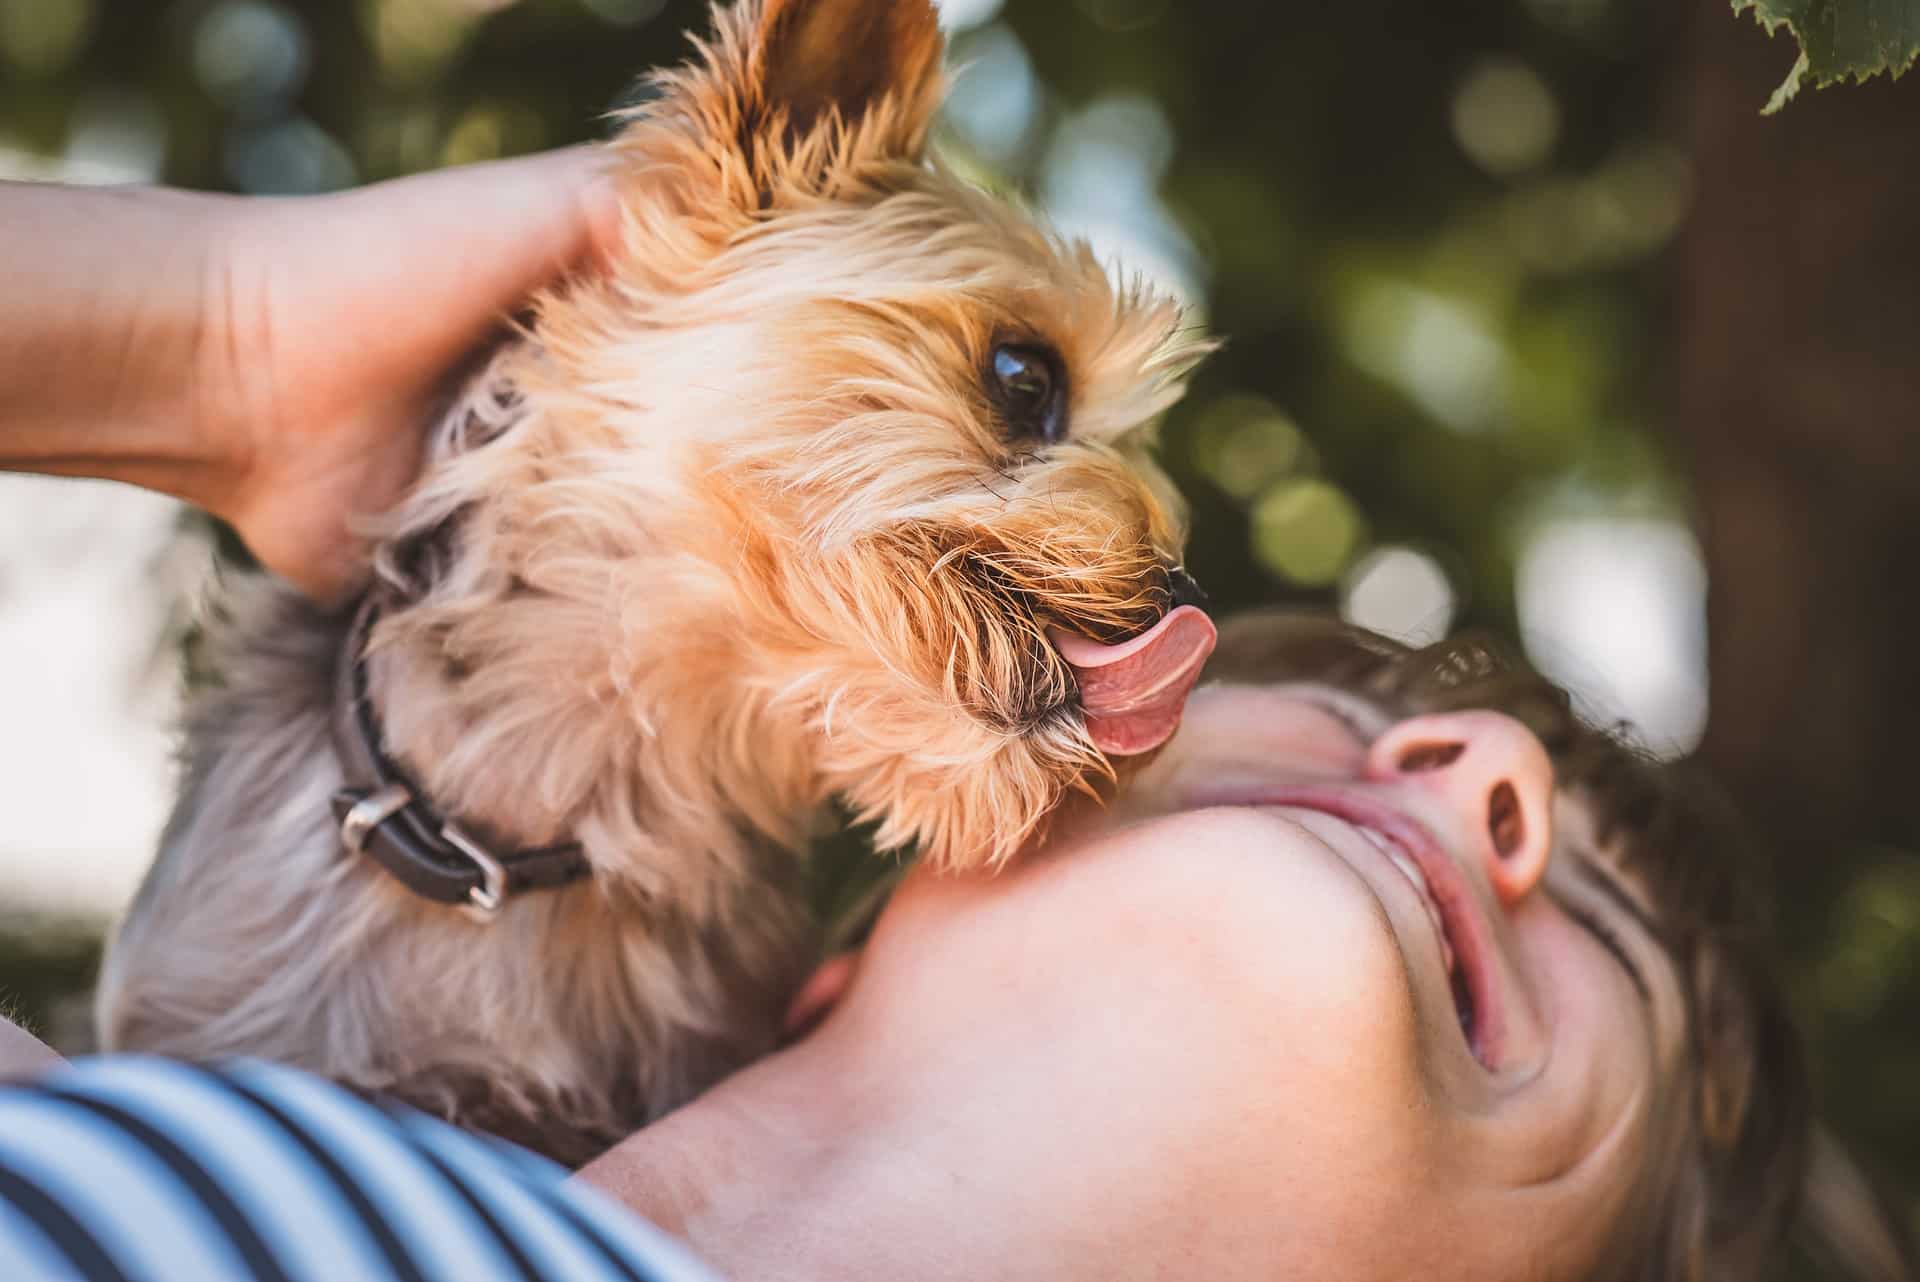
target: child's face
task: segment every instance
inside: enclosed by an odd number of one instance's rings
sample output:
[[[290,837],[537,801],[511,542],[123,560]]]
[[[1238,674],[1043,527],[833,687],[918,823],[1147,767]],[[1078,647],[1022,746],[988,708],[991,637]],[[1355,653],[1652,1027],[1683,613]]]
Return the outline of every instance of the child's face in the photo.
[[[1003,1116],[1035,1109],[1032,1187],[1097,1184],[1114,1205],[1149,1205],[1175,1239],[1190,1226],[1191,1277],[1584,1277],[1618,1240],[1679,1133],[1686,1011],[1673,965],[1642,919],[1643,907],[1589,850],[1582,805],[1557,795],[1547,754],[1520,724],[1495,713],[1469,712],[1390,723],[1333,690],[1296,686],[1214,686],[1195,695],[1176,741],[1113,808],[1069,817],[1054,844],[997,878],[914,877],[895,900],[861,963],[840,1024],[934,1038],[941,1055],[915,1061],[931,1082],[1024,1064],[1018,1086],[991,1101]]]

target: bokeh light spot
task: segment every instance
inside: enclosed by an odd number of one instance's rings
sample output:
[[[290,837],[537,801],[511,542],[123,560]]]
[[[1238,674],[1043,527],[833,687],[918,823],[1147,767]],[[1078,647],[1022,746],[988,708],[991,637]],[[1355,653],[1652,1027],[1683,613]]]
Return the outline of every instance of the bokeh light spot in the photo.
[[[984,26],[998,17],[1004,6],[1006,0],[938,0],[939,15],[942,26],[951,32],[961,32]]]
[[[1531,659],[1543,674],[1572,692],[1584,716],[1600,725],[1627,721],[1644,748],[1663,757],[1683,755],[1698,743],[1706,723],[1705,603],[1706,575],[1701,552],[1689,528],[1677,521],[1660,517],[1599,515],[1551,518],[1540,524],[1525,541],[1516,577],[1516,601],[1523,641]]]
[[[93,0],[0,0],[0,60],[23,74],[48,77],[65,69],[83,50],[95,23],[96,12]]]
[[[361,0],[360,18],[386,79],[397,86],[415,87],[433,82],[449,70],[467,46],[470,37],[484,14],[510,6],[515,0]]]
[[[1157,24],[1170,10],[1172,0],[1079,0],[1080,7],[1095,24],[1109,31],[1124,32],[1139,30]]]
[[[665,0],[580,0],[585,8],[597,17],[613,25],[625,27],[639,26],[659,16],[665,9]]]
[[[164,167],[169,139],[168,122],[160,107],[146,95],[135,91],[107,89],[90,93],[77,104],[69,126],[64,158],[69,181],[112,183],[150,183],[158,180]]]
[[[1404,546],[1388,546],[1370,553],[1349,572],[1342,586],[1341,613],[1347,621],[1411,645],[1426,645],[1443,639],[1450,630],[1456,610],[1456,596],[1451,581],[1439,562],[1424,552]]]
[[[1609,43],[1608,38],[1622,19],[1621,6],[1614,0],[1525,0],[1525,7],[1543,24],[1572,36],[1600,43]]]
[[[1350,562],[1363,540],[1364,522],[1355,504],[1342,490],[1325,480],[1303,478],[1281,483],[1261,498],[1252,511],[1254,550],[1263,564],[1298,585],[1318,587],[1333,583]]]
[[[1562,275],[1619,265],[1659,250],[1673,238],[1691,202],[1692,170],[1685,156],[1667,145],[1630,146],[1586,178],[1561,178],[1519,186],[1507,197],[1496,215],[1508,245],[1522,263],[1537,271]]]
[[[963,71],[955,78],[943,115],[963,139],[994,165],[1009,165],[1030,145],[1041,107],[1041,89],[1028,54],[1018,36],[1004,26],[997,25],[969,37],[956,52]]]
[[[1485,430],[1505,410],[1510,360],[1495,330],[1466,302],[1403,282],[1387,280],[1362,285],[1347,302],[1344,324],[1346,347],[1357,366],[1398,386],[1437,419],[1460,432]]]
[[[1206,298],[1205,265],[1188,236],[1160,198],[1159,189],[1175,154],[1175,134],[1163,108],[1150,98],[1117,95],[1100,100],[1061,123],[1049,147],[1043,169],[1042,193],[1045,210],[1062,232],[1084,239],[1102,261],[1118,269],[1115,274],[1137,273],[1184,300],[1197,305]]]
[[[1452,132],[1460,148],[1482,169],[1495,176],[1508,177],[1540,167],[1550,158],[1560,132],[1560,111],[1551,91],[1538,74],[1522,63],[1506,59],[1488,59],[1475,67],[1456,90],[1451,103]]]
[[[251,194],[280,195],[317,194],[353,186],[357,180],[356,165],[346,148],[312,121],[291,117],[260,128],[240,129],[229,138],[224,154],[228,173],[237,190]]]
[[[307,36],[300,19],[282,7],[253,0],[224,0],[204,13],[193,35],[193,62],[197,79],[209,96],[227,107],[258,112],[269,103],[282,102],[297,94],[305,80],[309,58]]]
[[[1291,473],[1300,471],[1313,457],[1302,430],[1272,402],[1258,396],[1236,395],[1220,397],[1205,406],[1192,430],[1193,455],[1196,466],[1221,489],[1241,500],[1251,499]]]
[[[1869,1018],[1876,1014],[1903,978],[1920,968],[1920,862],[1907,860],[1875,866],[1850,888],[1838,908],[1833,938],[1837,941],[1834,950],[1822,960],[1816,973],[1816,982],[1825,1006],[1855,1018]]]
[[[440,158],[444,165],[469,164],[537,151],[547,144],[545,123],[538,113],[518,104],[480,104],[466,111],[450,130]]]

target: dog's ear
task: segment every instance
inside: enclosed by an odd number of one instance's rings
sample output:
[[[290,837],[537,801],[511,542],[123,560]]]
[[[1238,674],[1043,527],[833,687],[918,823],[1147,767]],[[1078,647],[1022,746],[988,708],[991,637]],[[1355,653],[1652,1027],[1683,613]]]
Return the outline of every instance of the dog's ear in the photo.
[[[835,115],[851,126],[884,109],[891,118],[877,122],[895,156],[917,156],[939,99],[944,42],[931,0],[761,0],[751,39],[754,51],[748,71],[759,79],[757,96],[772,110],[785,112],[790,128],[803,134]]]
[[[719,179],[723,207],[767,208],[790,196],[818,193],[845,177],[866,177],[886,167],[919,162],[942,95],[944,41],[931,0],[743,0],[716,13],[714,34],[695,65],[653,76],[654,99],[632,112],[643,145],[653,123],[666,124],[697,150],[676,155]]]

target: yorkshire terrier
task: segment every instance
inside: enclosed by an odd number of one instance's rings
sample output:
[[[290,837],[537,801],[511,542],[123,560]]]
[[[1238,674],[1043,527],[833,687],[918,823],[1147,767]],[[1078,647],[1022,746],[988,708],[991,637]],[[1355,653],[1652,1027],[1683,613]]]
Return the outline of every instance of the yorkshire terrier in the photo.
[[[219,679],[190,719],[184,793],[102,976],[99,1018],[105,1045],[198,1059],[267,1056],[582,1160],[769,1046],[814,946],[798,858],[832,800],[873,825],[877,842],[955,869],[1000,865],[1030,841],[1068,791],[1098,791],[1123,759],[1164,742],[1213,642],[1212,623],[1186,598],[1180,501],[1145,453],[1149,431],[1207,345],[1170,301],[1111,280],[1085,246],[1062,244],[1019,210],[959,181],[924,154],[943,86],[943,43],[930,0],[739,0],[689,66],[661,73],[608,151],[623,203],[622,249],[609,273],[552,291],[435,427],[424,479],[381,528],[372,587],[356,609],[330,614],[264,582],[236,593],[212,645]]]

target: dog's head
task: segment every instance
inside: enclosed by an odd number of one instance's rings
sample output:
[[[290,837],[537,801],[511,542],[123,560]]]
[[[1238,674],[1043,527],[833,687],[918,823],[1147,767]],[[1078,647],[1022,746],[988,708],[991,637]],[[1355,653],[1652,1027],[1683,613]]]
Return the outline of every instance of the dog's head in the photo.
[[[1178,495],[1146,455],[1150,430],[1208,344],[1172,302],[1139,283],[1118,286],[1084,246],[1061,242],[1015,205],[977,190],[926,160],[925,141],[943,90],[942,38],[929,0],[746,0],[723,12],[695,64],[661,74],[612,147],[625,207],[624,252],[609,281],[572,290],[541,315],[542,365],[520,374],[549,401],[572,401],[606,438],[599,483],[620,484],[622,446],[645,437],[629,485],[658,495],[661,450],[677,460],[674,485],[698,498],[660,539],[723,569],[749,670],[768,673],[768,700],[796,699],[823,736],[830,785],[883,824],[883,843],[915,841],[947,861],[1004,860],[1067,789],[1109,772],[1108,758],[1148,751],[1168,737],[1213,636],[1205,614],[1181,602],[1183,517]]]

